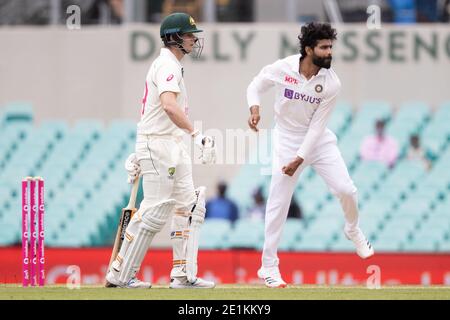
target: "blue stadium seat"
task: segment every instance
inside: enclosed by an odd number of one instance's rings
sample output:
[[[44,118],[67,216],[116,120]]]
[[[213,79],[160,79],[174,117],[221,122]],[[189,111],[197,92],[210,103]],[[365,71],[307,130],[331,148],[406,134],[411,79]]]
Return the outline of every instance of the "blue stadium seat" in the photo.
[[[439,250],[438,248],[439,252],[447,253],[450,253],[450,240],[445,241],[441,242],[440,242],[438,246]]]
[[[425,237],[423,238],[414,238],[413,240],[409,241],[406,242],[403,247],[403,250],[409,252],[431,252],[438,251],[438,249],[439,241]]]
[[[233,180],[230,184],[229,188],[227,192],[228,196],[236,202],[239,208],[239,212],[246,212],[252,204],[252,199],[251,195],[257,188],[266,184],[267,178],[265,175],[262,175],[262,171],[264,166],[257,164],[246,164],[248,165],[243,165],[238,174]],[[267,167],[270,169],[270,166]]]
[[[284,226],[282,235],[279,246],[279,250],[293,250],[296,244],[299,240],[305,228],[304,222],[298,219],[288,218]]]
[[[320,234],[303,234],[300,240],[293,245],[293,250],[302,251],[324,251],[328,249],[329,242],[331,241],[332,237],[331,235],[324,236]]]
[[[201,228],[201,233],[199,241],[199,249],[223,249],[227,247],[227,241],[229,236],[231,232],[231,225],[230,221],[223,219],[206,219]]]
[[[122,138],[128,140],[135,140],[137,125],[135,121],[131,120],[117,119],[113,119],[110,123],[106,130],[105,129],[105,134],[111,137]]]
[[[423,122],[430,118],[430,109],[428,105],[424,102],[420,101],[410,101],[401,104],[399,109],[395,115],[395,117],[406,121],[410,121],[414,122],[416,121]]]
[[[0,123],[0,127],[8,125],[14,122],[33,122],[34,116],[33,109],[31,103],[27,102],[14,102],[6,105],[3,110],[2,119],[2,123]]]
[[[373,239],[373,245],[375,249],[378,252],[384,252],[401,251],[403,246],[403,242],[405,241],[404,237],[396,233],[389,233],[385,234],[379,233],[374,241]]]
[[[352,115],[352,108],[350,104],[342,101],[337,103],[335,108],[330,118],[328,126],[338,137],[342,136],[350,123]]]
[[[330,248],[332,251],[341,252],[353,252],[355,251],[355,247],[352,241],[348,240],[345,236],[344,234],[340,234],[336,240],[331,241]]]
[[[263,245],[264,229],[264,223],[263,221],[247,219],[240,219],[235,222],[234,228],[231,232],[228,238],[227,247],[234,248],[246,248],[261,249]]]

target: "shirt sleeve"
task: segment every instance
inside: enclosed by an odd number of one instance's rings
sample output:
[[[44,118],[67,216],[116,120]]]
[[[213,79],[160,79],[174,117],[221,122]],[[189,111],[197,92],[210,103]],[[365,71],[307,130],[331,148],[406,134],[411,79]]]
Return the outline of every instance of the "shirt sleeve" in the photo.
[[[318,140],[323,133],[328,123],[331,114],[336,104],[337,97],[340,90],[340,84],[338,80],[330,90],[327,95],[320,104],[313,115],[306,135],[304,140],[297,153],[298,156],[304,160],[307,155],[309,155],[312,149],[316,144]]]
[[[252,106],[256,105],[260,106],[261,102],[261,94],[265,92],[276,84],[276,74],[279,73],[278,70],[279,61],[278,61],[270,65],[265,66],[256,77],[252,80],[247,89],[247,103],[249,108]]]
[[[167,63],[162,65],[156,70],[155,77],[155,83],[158,89],[158,95],[160,95],[164,92],[168,91],[170,92],[179,93],[180,91],[179,83],[181,82],[182,77],[180,68],[173,63]]]

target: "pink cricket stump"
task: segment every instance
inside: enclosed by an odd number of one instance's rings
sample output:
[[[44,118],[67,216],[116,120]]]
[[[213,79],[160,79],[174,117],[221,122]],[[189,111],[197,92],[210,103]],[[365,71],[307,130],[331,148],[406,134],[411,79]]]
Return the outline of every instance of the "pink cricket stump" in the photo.
[[[45,282],[45,263],[44,242],[44,215],[45,211],[44,192],[44,179],[39,177],[38,182],[38,239],[39,261],[39,286],[44,286]]]
[[[29,214],[28,195],[28,179],[23,179],[22,182],[22,249],[23,271],[22,279],[23,281],[23,286],[26,287],[28,286],[30,281],[29,266],[29,262],[28,239],[28,218]]]
[[[31,256],[30,272],[31,286],[36,286],[37,282],[37,276],[36,272],[37,262],[36,242],[37,238],[36,229],[36,215],[37,211],[36,190],[36,180],[32,179],[30,182],[30,210],[31,214],[30,223],[30,231],[31,235],[30,248],[30,258]]]

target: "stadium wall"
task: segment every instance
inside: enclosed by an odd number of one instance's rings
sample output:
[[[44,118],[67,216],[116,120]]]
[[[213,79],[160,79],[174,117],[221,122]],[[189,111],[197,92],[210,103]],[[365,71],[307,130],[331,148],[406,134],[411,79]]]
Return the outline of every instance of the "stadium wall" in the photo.
[[[157,25],[133,25],[120,27],[86,27],[74,31],[52,27],[47,28],[1,27],[0,32],[2,47],[0,54],[0,106],[15,100],[30,100],[36,108],[36,119],[61,118],[69,121],[85,117],[93,117],[107,120],[118,117],[138,119],[144,87],[145,76],[152,61],[159,53],[160,44]],[[450,81],[450,27],[443,25],[397,26],[387,25],[378,30],[370,30],[359,24],[338,26],[339,37],[335,45],[333,65],[343,83],[340,99],[349,101],[355,105],[369,99],[381,99],[389,101],[395,105],[407,100],[424,100],[433,105],[449,98],[446,90]],[[200,60],[194,61],[188,57],[185,62],[185,77],[189,92],[190,112],[193,119],[204,119],[205,126],[221,128],[240,128],[247,115],[245,93],[248,83],[261,68],[277,59],[297,52],[299,27],[294,24],[204,24],[205,49]],[[423,81],[432,81],[432,85],[423,86]],[[214,121],[220,116],[221,122]]]
[[[380,253],[368,260],[362,260],[353,253],[321,253],[279,252],[282,263],[280,267],[286,281],[292,284],[345,285],[388,285],[450,285],[450,254],[422,254]],[[46,252],[46,284],[56,284],[73,283],[78,278],[82,284],[102,284],[111,252],[109,248],[96,248],[66,249],[48,248]],[[204,250],[199,253],[199,276],[221,283],[233,283],[250,284],[261,283],[257,277],[256,272],[260,265],[260,252],[249,250],[229,250],[213,251]],[[172,260],[172,250],[152,250],[145,258],[138,276],[145,281],[150,281],[154,284],[168,284]],[[0,283],[21,283],[21,248],[10,248],[0,248],[0,255],[2,259],[0,266]],[[70,272],[70,270],[80,270],[79,276]]]
[[[138,121],[146,74],[152,61],[158,54],[160,46],[159,29],[156,25],[139,24],[107,27],[82,26],[81,30],[69,30],[63,27],[0,27],[0,108],[11,101],[29,101],[33,104],[36,123],[48,119],[62,119],[70,122],[84,118],[97,118],[106,121],[116,118],[128,118]],[[378,30],[369,30],[365,24],[346,24],[338,27],[338,40],[335,44],[334,60],[333,64],[343,83],[340,99],[348,101],[355,106],[366,100],[386,100],[395,107],[404,101],[423,100],[433,107],[449,98],[448,87],[450,80],[450,27],[446,25],[416,25],[404,26],[384,25]],[[299,32],[299,26],[291,23],[256,23],[252,24],[198,24],[204,31],[205,47],[200,61],[187,58],[184,62],[190,104],[189,113],[193,120],[203,119],[196,124],[214,136],[227,130],[247,130],[246,87],[263,66],[288,55],[298,52],[297,36]],[[196,183],[206,185],[210,191],[217,180],[232,177],[242,164],[235,161],[221,166],[201,167],[194,164],[194,175]],[[266,95],[263,100],[261,128],[270,128],[273,120],[272,95]]]

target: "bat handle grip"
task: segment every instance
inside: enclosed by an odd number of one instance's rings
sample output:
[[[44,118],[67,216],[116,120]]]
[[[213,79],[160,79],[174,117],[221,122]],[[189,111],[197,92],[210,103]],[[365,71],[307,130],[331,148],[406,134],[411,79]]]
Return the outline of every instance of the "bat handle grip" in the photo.
[[[136,200],[139,187],[140,177],[141,176],[138,176],[133,183],[131,193],[129,202],[127,208],[129,208],[130,209],[135,207]]]

